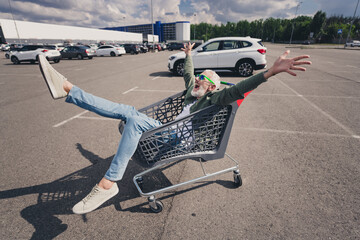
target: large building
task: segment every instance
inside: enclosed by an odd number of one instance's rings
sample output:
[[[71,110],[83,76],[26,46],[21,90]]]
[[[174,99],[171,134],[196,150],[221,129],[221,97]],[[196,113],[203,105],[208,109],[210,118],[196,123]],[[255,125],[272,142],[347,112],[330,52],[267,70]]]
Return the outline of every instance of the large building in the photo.
[[[144,43],[143,34],[138,33],[114,31],[101,29],[79,27],[49,24],[12,20],[6,19],[0,19],[0,43],[30,43],[34,44],[41,43],[46,43],[50,44],[66,42],[80,43],[86,44],[102,42],[111,43]],[[154,38],[155,42],[159,41],[158,36],[146,35],[146,38]]]
[[[169,23],[162,23],[158,20],[154,25],[154,35],[159,35],[159,41],[162,42],[166,41],[167,42],[177,41],[178,42],[183,42],[190,41],[190,21],[181,21]],[[152,33],[152,24],[145,24],[141,25],[136,25],[116,27],[103,28],[107,30],[112,30],[126,32],[140,33],[144,35],[143,36],[144,41],[152,42],[152,39],[147,39],[147,34],[151,35]]]

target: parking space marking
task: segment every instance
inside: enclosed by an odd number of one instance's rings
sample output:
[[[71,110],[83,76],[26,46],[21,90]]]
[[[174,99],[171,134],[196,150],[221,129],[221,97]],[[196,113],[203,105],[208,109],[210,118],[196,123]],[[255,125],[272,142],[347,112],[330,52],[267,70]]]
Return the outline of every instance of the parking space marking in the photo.
[[[347,127],[341,123],[329,114],[327,113],[319,107],[306,98],[302,95],[297,92],[293,89],[278,78],[277,77],[273,77],[275,78],[286,87],[293,92],[298,96],[300,97],[309,104],[317,110],[322,114],[328,118],[336,124],[345,131],[352,136],[356,136],[356,134],[351,130]]]
[[[121,120],[117,119],[102,117],[91,117],[81,116],[76,117],[79,119],[83,119],[96,120],[100,120],[115,121],[119,121]]]
[[[161,77],[159,76],[155,76],[157,77],[152,78],[152,80],[155,80]]]
[[[63,125],[72,120],[77,118],[86,113],[90,111],[86,110],[70,118],[55,125],[52,127],[56,127],[55,128]]]
[[[302,96],[306,97],[321,98],[327,98],[344,99],[360,99],[360,97],[352,96],[330,96],[312,95],[303,95],[285,94],[278,94],[256,93],[252,93],[252,95],[267,96],[271,96],[288,97],[298,97]]]
[[[15,73],[14,74],[10,73],[4,74],[0,73],[0,76],[37,76],[40,74],[29,74],[31,73],[27,74]]]
[[[350,67],[360,69],[360,68],[355,66],[349,65],[345,65],[348,67]]]
[[[159,90],[143,89],[137,89],[133,91],[140,92],[161,92],[176,93],[180,91],[170,90]]]
[[[122,94],[126,94],[132,91],[133,91],[138,88],[137,86],[135,87],[130,89],[122,93]]]
[[[287,130],[270,129],[262,128],[245,128],[239,127],[241,128],[235,127],[234,129],[246,130],[253,131],[271,132],[276,133],[292,134],[307,135],[325,136],[330,137],[334,137],[353,138],[360,138],[360,136],[354,135],[350,136],[352,135],[336,134],[327,133],[315,132],[295,131]]]

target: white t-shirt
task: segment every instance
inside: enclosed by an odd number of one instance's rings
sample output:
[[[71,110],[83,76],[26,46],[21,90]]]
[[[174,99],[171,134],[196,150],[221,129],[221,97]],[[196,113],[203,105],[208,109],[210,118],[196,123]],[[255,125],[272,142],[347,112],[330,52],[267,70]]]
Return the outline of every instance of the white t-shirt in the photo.
[[[191,121],[187,123],[186,126],[188,130],[188,132],[186,133],[178,133],[178,137],[180,138],[182,134],[183,138],[187,138],[187,141],[191,142],[192,140],[192,135],[191,137],[192,130],[192,126]],[[194,102],[187,105],[183,108],[183,111],[174,119],[176,120],[180,119],[180,118],[188,116],[190,114],[190,110],[191,106],[195,104],[196,103],[196,99]],[[180,124],[179,128],[181,126]],[[183,140],[182,142],[184,142]]]
[[[194,102],[187,105],[183,108],[183,111],[174,119],[176,120],[180,118],[184,117],[190,114],[190,109],[192,105],[194,105],[196,101],[194,101]]]

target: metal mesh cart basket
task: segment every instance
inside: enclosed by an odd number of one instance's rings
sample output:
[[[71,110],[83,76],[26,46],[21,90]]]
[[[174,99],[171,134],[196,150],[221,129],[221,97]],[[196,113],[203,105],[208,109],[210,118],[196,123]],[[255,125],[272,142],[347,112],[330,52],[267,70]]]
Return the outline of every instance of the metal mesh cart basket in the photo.
[[[152,211],[157,212],[161,212],[163,208],[161,201],[156,199],[155,195],[161,193],[189,184],[204,180],[211,177],[228,172],[233,172],[235,187],[241,186],[242,182],[237,161],[225,152],[236,112],[243,99],[238,100],[228,105],[224,106],[213,105],[193,113],[175,121],[176,116],[180,114],[183,108],[185,95],[185,91],[176,94],[139,110],[141,112],[152,118],[160,121],[163,125],[145,132],[140,139],[137,149],[133,157],[137,161],[145,164],[150,168],[134,176],[133,181],[141,196],[148,197],[149,204]],[[195,159],[199,161],[204,174],[203,176],[167,187],[146,193],[142,191],[143,176],[170,163],[178,162],[185,159]],[[218,171],[210,174],[206,172],[203,166],[203,161],[219,159],[224,158],[224,155],[235,163],[235,166]],[[119,129],[122,134],[125,123],[120,121]],[[245,97],[250,93],[248,92]]]

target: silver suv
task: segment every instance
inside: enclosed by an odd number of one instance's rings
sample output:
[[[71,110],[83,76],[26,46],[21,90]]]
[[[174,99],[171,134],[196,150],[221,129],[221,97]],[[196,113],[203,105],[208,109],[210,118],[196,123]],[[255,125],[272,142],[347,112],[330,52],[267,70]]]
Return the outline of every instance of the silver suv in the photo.
[[[266,47],[261,43],[261,39],[257,39],[248,37],[225,37],[221,38],[211,39],[196,48],[192,53],[192,57],[195,71],[200,71],[206,69],[211,69],[217,71],[228,70],[238,72],[240,76],[245,77],[252,75],[253,71],[265,68],[266,66]],[[178,75],[183,75],[185,54],[184,52],[180,52],[169,57],[168,66],[169,70]]]
[[[48,61],[52,61],[56,63],[60,62],[61,56],[60,52],[57,50],[52,49],[49,47],[41,45],[25,45],[25,46],[15,52],[11,52],[10,58],[11,60],[14,64],[18,64],[21,62],[30,61],[31,63],[35,63],[35,61],[38,61],[38,57],[40,54],[44,55],[47,59]]]

